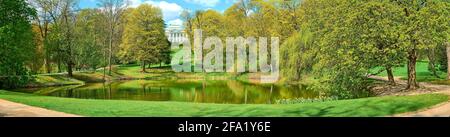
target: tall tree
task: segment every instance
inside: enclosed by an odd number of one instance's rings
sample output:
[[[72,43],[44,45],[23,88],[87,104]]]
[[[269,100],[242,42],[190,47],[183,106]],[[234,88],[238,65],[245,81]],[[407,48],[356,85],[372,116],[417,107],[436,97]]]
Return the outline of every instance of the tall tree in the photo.
[[[62,2],[60,11],[61,11],[60,25],[58,29],[61,37],[61,45],[59,49],[58,49],[62,54],[62,59],[67,66],[68,77],[72,77],[73,75],[73,71],[75,63],[75,35],[74,37],[75,30],[74,30],[76,19],[75,13],[76,0],[66,0]]]
[[[194,20],[193,19],[195,15],[191,12],[193,11],[187,10],[183,10],[181,14],[180,15],[180,16],[184,22],[184,26],[185,26],[184,30],[187,35],[189,40],[193,40],[193,39],[194,23],[193,25]]]
[[[95,9],[84,9],[79,11],[76,18],[75,28],[76,42],[77,46],[75,50],[77,59],[76,64],[78,69],[92,69],[94,72],[102,62],[103,46],[101,41],[105,39],[99,35],[106,35],[106,34],[98,31],[98,28],[102,28],[102,24],[100,24],[102,19],[101,15],[99,11]]]
[[[306,27],[299,32],[286,40],[280,47],[280,53],[281,57],[280,64],[283,80],[287,83],[294,83],[303,79],[301,78],[307,78],[302,75],[306,75],[311,74],[313,69],[313,65],[319,60],[316,57],[319,52],[317,48],[314,48],[313,39],[313,34]]]
[[[342,32],[335,33],[335,35],[339,35],[344,34],[352,37],[347,37],[347,39],[351,39],[360,45],[361,53],[364,55],[360,62],[365,62],[369,68],[375,68],[381,66],[385,67],[390,85],[395,85],[395,82],[392,68],[403,65],[405,55],[405,47],[399,43],[402,41],[401,36],[402,31],[400,23],[405,19],[402,13],[402,9],[397,6],[392,4],[388,1],[368,1],[356,5],[355,10],[350,13],[348,24],[344,23],[345,30],[337,30]]]
[[[43,65],[44,67],[45,61],[45,57],[44,59],[45,54],[44,45],[44,41],[39,32],[40,31],[38,25],[34,23],[33,22],[32,27],[34,39],[34,43],[35,49],[34,53],[29,56],[35,60],[31,60],[27,62],[27,65],[30,69],[32,74],[38,74],[41,69]]]
[[[58,51],[54,50],[56,48],[51,46],[57,46],[60,44],[51,44],[55,42],[54,41],[50,41],[49,36],[53,28],[51,27],[57,27],[60,15],[60,8],[62,1],[58,0],[30,0],[30,4],[38,11],[37,18],[36,16],[35,21],[39,29],[38,33],[40,36],[42,40],[42,44],[45,52],[44,53],[45,59],[44,57],[45,68],[47,73],[51,73],[52,71],[51,62],[52,64],[52,57],[59,53]],[[60,62],[58,57],[53,57],[58,59],[58,66],[60,66],[59,62]],[[59,70],[60,72],[60,67],[59,68],[58,72]]]
[[[450,42],[446,42],[445,45],[446,52],[444,53],[446,53],[447,61],[447,80],[450,80]]]
[[[0,0],[0,59],[0,88],[7,87],[15,87],[26,82],[28,78],[27,74],[28,72],[25,66],[26,62],[33,59],[28,55],[32,55],[34,51],[32,26],[31,21],[36,15],[36,11],[27,4],[25,0]]]
[[[117,29],[121,22],[120,21],[120,17],[122,16],[123,12],[127,7],[129,3],[128,1],[122,0],[100,0],[99,2],[99,6],[102,7],[103,13],[104,13],[106,18],[107,18],[109,34],[109,42],[108,65],[109,69],[108,74],[111,75],[112,67],[112,63],[114,49],[115,39],[119,39],[116,34],[117,34]]]
[[[160,63],[167,60],[163,59],[166,58],[170,52],[168,52],[169,44],[165,35],[164,26],[161,9],[147,4],[143,4],[138,7],[132,11],[127,20],[123,37],[123,49],[121,49],[124,54],[129,54],[128,56],[134,57],[134,59],[140,61],[142,68],[142,72],[146,72],[146,64]]]
[[[416,62],[418,58],[418,50],[425,50],[436,47],[437,44],[442,43],[448,40],[449,24],[450,20],[449,19],[450,3],[441,1],[419,0],[393,0],[391,1],[399,6],[403,9],[403,14],[406,18],[402,23],[402,27],[404,40],[402,44],[407,45],[408,55],[407,57],[408,61],[408,74],[407,89],[415,89],[419,87],[416,78]]]

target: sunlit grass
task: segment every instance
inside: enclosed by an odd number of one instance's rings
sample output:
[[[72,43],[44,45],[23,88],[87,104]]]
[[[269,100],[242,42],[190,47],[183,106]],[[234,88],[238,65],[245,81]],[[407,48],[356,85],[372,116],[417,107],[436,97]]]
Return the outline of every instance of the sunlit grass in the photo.
[[[450,83],[450,82],[444,82],[447,75],[447,73],[446,72],[438,71],[437,72],[440,78],[438,78],[432,74],[433,73],[428,70],[428,61],[418,61],[416,65],[416,71],[417,81],[422,82],[431,82],[446,83]],[[393,72],[394,76],[399,77],[402,79],[406,80],[408,75],[407,66],[405,65],[401,67],[395,67],[393,70]],[[385,71],[377,75],[381,76],[387,76],[387,74]],[[374,72],[375,72],[379,70],[380,69],[384,69],[383,67],[379,67],[371,71]],[[440,81],[442,82],[437,82]]]
[[[250,104],[211,104],[197,103],[175,102],[143,101],[98,100],[79,99],[54,97],[33,95],[33,94],[18,93],[0,90],[0,98],[16,102],[45,108],[63,112],[87,116],[161,116],[165,117],[180,116],[273,116],[365,116],[385,116],[412,111],[432,106],[448,100],[448,96],[440,94],[429,94],[409,96],[395,96],[375,97],[358,99],[323,102],[282,105]]]
[[[67,85],[72,85],[81,84],[85,83],[83,81],[72,78],[70,78],[64,75],[37,75],[34,80],[30,82],[27,86],[31,87],[38,86],[50,86]]]

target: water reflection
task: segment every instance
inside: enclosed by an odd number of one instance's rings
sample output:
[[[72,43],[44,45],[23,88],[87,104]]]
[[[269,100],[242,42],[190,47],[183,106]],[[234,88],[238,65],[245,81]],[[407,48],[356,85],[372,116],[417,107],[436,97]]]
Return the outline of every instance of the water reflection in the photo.
[[[30,92],[37,94],[50,96],[74,98],[89,99],[103,99],[126,100],[164,101],[194,102],[205,103],[238,104],[273,104],[278,99],[301,98],[316,98],[321,94],[318,92],[308,90],[303,86],[287,86],[261,85],[249,84],[231,80],[227,81],[185,81],[181,80],[175,81],[154,81],[137,80],[133,81],[116,82],[108,84],[101,83],[89,84],[81,86],[54,87],[48,88],[19,90],[23,92]]]

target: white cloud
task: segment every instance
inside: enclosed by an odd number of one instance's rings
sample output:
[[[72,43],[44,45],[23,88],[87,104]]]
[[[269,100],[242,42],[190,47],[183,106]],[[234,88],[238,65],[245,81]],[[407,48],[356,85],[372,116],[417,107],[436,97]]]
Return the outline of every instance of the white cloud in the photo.
[[[217,0],[183,0],[186,2],[195,4],[200,5],[207,7],[214,7],[221,1]]]
[[[137,7],[142,4],[148,4],[153,5],[160,8],[162,10],[164,18],[165,21],[169,21],[173,20],[178,19],[183,9],[181,6],[176,3],[172,3],[164,1],[158,1],[150,0],[146,1],[138,0],[130,0],[130,7]]]
[[[167,23],[170,25],[175,25],[182,26],[183,25],[183,21],[180,19],[174,19],[176,20],[172,20]]]
[[[129,0],[129,3],[130,7],[136,8],[137,7],[141,4],[142,4],[141,0]]]

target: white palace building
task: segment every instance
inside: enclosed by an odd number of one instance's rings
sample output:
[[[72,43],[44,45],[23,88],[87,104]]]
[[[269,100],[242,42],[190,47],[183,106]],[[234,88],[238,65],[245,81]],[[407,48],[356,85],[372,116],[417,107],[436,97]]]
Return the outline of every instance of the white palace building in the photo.
[[[168,39],[171,43],[175,43],[176,42],[180,43],[188,39],[187,36],[187,35],[184,30],[182,25],[175,23],[171,23],[173,24],[168,24],[170,25],[166,28],[165,32]]]

